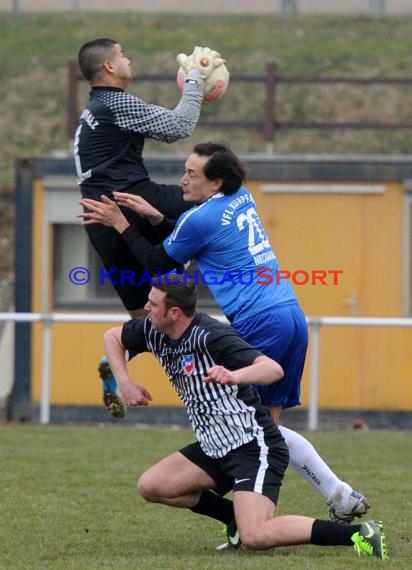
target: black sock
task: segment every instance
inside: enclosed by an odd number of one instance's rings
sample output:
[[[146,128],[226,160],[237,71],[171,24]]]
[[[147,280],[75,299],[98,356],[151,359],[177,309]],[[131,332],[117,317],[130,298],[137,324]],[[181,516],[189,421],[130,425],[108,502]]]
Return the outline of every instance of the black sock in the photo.
[[[330,521],[316,519],[313,524],[311,535],[310,543],[315,545],[324,546],[329,546],[344,545],[349,546],[353,545],[351,538],[352,535],[360,530],[361,524],[349,525],[345,525]]]
[[[225,524],[229,524],[235,518],[234,513],[233,502],[213,492],[214,491],[202,491],[199,501],[196,506],[190,509],[195,513],[204,515],[219,520]]]

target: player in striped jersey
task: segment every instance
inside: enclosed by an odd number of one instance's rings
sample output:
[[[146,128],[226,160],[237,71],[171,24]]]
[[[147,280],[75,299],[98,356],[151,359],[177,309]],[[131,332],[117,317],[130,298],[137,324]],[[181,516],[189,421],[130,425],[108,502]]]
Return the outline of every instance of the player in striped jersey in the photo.
[[[85,216],[86,223],[98,222],[114,227],[122,237],[141,264],[152,272],[169,270],[192,259],[196,260],[203,276],[213,274],[213,281],[207,280],[210,290],[239,335],[253,346],[280,363],[284,371],[284,378],[274,384],[257,387],[263,404],[269,407],[275,421],[279,425],[281,409],[300,405],[300,384],[305,360],[308,338],[306,320],[288,280],[277,280],[278,262],[256,210],[252,194],[244,185],[245,171],[239,160],[227,146],[217,143],[197,144],[186,162],[182,184],[185,200],[197,204],[180,217],[172,234],[161,245],[153,246],[124,217],[116,204],[108,200],[100,204],[86,199],[82,203],[92,211]],[[291,465],[326,499],[332,519],[347,523],[365,514],[369,507],[367,500],[347,483],[339,479],[305,438],[290,429],[279,426],[288,446]],[[160,223],[164,216],[137,197],[114,193],[120,203],[146,215],[154,223]]]
[[[302,516],[273,516],[289,455],[284,439],[266,407],[262,406],[259,397],[252,384],[268,385],[281,379],[284,373],[278,363],[259,352],[239,337],[231,327],[196,311],[196,288],[193,283],[185,284],[184,276],[161,276],[155,280],[146,305],[147,318],[130,321],[122,327],[111,329],[105,335],[106,354],[127,405],[148,405],[152,398],[146,387],[134,383],[128,373],[125,355],[127,350],[130,357],[150,351],[163,367],[186,409],[197,441],[168,456],[142,474],[138,483],[139,492],[147,501],[182,508],[217,519],[228,525],[236,524],[239,537],[245,546],[256,550],[280,546],[303,544],[353,546],[358,553],[386,559],[387,555],[382,525],[373,521],[355,525],[343,525]],[[223,497],[230,490],[234,490],[233,501]]]

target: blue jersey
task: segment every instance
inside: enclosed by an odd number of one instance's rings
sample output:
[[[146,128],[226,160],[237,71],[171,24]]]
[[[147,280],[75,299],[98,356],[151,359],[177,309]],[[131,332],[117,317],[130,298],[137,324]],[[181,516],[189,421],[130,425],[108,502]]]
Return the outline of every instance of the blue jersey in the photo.
[[[224,313],[232,323],[240,322],[277,305],[287,302],[297,302],[294,292],[287,279],[277,279],[278,261],[272,249],[267,235],[258,216],[252,194],[243,185],[235,194],[229,195],[217,193],[201,204],[194,207],[180,217],[171,236],[164,241],[163,245],[168,255],[183,264],[195,258],[200,271],[199,277],[208,287]]]

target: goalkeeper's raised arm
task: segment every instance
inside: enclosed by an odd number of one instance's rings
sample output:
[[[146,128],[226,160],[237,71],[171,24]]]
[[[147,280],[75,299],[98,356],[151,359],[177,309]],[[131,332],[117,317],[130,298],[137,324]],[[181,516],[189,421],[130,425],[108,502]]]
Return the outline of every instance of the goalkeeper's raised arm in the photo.
[[[177,82],[181,90],[186,83],[197,83],[203,86],[203,100],[207,102],[212,102],[224,94],[229,84],[230,74],[220,53],[207,47],[203,48],[196,45],[192,54],[188,56],[184,53],[178,54],[177,59],[179,66],[177,77]]]

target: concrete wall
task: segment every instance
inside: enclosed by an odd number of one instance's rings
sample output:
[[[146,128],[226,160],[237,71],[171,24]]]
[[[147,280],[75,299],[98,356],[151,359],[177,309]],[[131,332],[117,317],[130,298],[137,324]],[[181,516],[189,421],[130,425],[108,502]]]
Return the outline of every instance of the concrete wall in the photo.
[[[281,12],[282,0],[239,0],[209,0],[202,2],[198,0],[148,0],[118,0],[114,3],[110,0],[54,0],[51,4],[50,0],[1,0],[0,11],[19,11],[23,12],[80,10],[85,11],[131,11],[145,13],[158,13],[162,12],[199,14],[203,13],[214,14],[218,13],[277,14]],[[378,12],[383,0],[347,0],[340,2],[325,0],[298,0],[299,13],[303,14],[318,13],[371,13]],[[412,14],[412,2],[408,0],[384,0],[385,7],[385,13],[393,15],[406,14]]]

